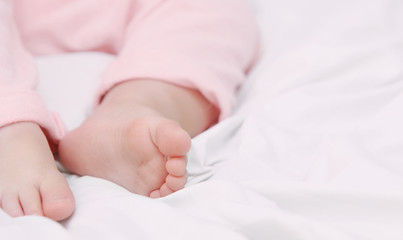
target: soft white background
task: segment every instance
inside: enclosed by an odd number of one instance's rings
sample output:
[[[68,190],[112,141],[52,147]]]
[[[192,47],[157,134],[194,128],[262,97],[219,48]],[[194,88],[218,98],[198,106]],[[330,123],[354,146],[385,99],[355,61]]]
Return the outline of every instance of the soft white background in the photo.
[[[257,239],[403,239],[403,51],[403,2],[399,0],[256,0],[251,2],[262,30],[262,58],[241,91],[234,116],[194,139],[189,162],[190,181],[187,188],[163,199],[153,200],[132,194],[108,181],[89,177],[67,176],[77,202],[77,209],[72,218],[59,224],[42,217],[25,217],[13,219],[0,210],[0,239]],[[38,58],[38,64],[42,81],[39,88],[52,110],[59,111],[68,128],[76,127],[90,110],[93,93],[104,69],[113,58],[96,52]]]

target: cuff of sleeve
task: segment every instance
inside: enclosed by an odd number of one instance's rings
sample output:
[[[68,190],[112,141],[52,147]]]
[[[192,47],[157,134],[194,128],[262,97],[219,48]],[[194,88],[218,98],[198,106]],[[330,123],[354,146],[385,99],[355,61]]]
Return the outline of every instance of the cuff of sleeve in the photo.
[[[46,131],[47,136],[52,142],[57,144],[65,132],[65,130],[62,122],[58,115],[47,110],[45,105],[38,93],[28,90],[12,90],[8,91],[0,91],[0,127],[19,122],[33,122],[37,124]]]
[[[241,81],[234,81],[234,79],[244,79],[243,72],[236,73],[236,77],[232,72],[229,76],[223,76],[214,72],[207,68],[203,68],[200,63],[189,57],[176,54],[168,53],[163,54],[159,53],[153,54],[152,53],[142,54],[138,53],[129,57],[122,56],[115,60],[109,67],[104,76],[104,81],[97,93],[95,105],[99,103],[104,95],[115,85],[128,80],[145,79],[152,79],[164,81],[169,83],[188,88],[199,90],[205,98],[220,110],[219,120],[222,120],[229,116],[232,108],[235,102],[236,83]]]

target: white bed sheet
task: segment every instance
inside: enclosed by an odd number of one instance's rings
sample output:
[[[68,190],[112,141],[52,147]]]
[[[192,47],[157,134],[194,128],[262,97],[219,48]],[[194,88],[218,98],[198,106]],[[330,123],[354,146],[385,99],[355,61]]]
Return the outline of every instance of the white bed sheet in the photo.
[[[256,0],[252,2],[262,31],[263,54],[260,62],[241,91],[237,107],[233,116],[194,139],[189,164],[190,179],[186,188],[165,198],[154,200],[132,194],[117,185],[101,179],[66,175],[76,198],[77,208],[74,216],[60,224],[41,217],[31,216],[13,219],[0,210],[0,239],[294,239],[403,239],[403,30],[403,2],[398,0],[281,0]],[[77,126],[84,118],[91,106],[91,95],[100,79],[101,73],[112,57],[96,52],[38,58],[38,64],[42,81],[39,88],[51,109],[59,110],[69,129]]]

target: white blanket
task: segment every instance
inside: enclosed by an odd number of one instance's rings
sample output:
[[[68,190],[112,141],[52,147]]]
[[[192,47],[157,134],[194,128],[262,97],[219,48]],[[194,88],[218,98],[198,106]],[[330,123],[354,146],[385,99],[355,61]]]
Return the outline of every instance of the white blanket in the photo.
[[[262,31],[262,58],[241,91],[236,109],[233,116],[194,139],[189,162],[190,179],[186,188],[167,197],[155,200],[135,195],[106,180],[66,175],[77,201],[76,213],[70,218],[60,224],[44,218],[32,216],[13,219],[0,210],[0,239],[176,239],[310,239],[403,239],[403,13],[403,0],[254,0],[252,4]],[[60,56],[41,57],[38,61],[42,81],[39,89],[51,109],[59,111],[70,129],[80,124],[90,109],[92,95],[103,70],[112,57],[97,53],[83,53]]]

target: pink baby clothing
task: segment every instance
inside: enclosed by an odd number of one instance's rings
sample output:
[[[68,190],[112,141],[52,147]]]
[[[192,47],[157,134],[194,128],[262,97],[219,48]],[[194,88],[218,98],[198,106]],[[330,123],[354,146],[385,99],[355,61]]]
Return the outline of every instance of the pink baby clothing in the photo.
[[[45,105],[35,90],[38,81],[33,56],[82,51],[97,51],[117,55],[116,60],[106,69],[103,81],[95,98],[98,103],[107,91],[115,85],[123,81],[139,79],[155,79],[199,90],[208,100],[219,108],[221,112],[220,119],[228,116],[235,99],[236,92],[258,55],[258,34],[256,23],[245,0],[0,0],[0,127],[16,122],[27,121],[35,122],[45,129],[51,139],[57,142],[62,137],[64,128],[54,115],[47,110]]]

